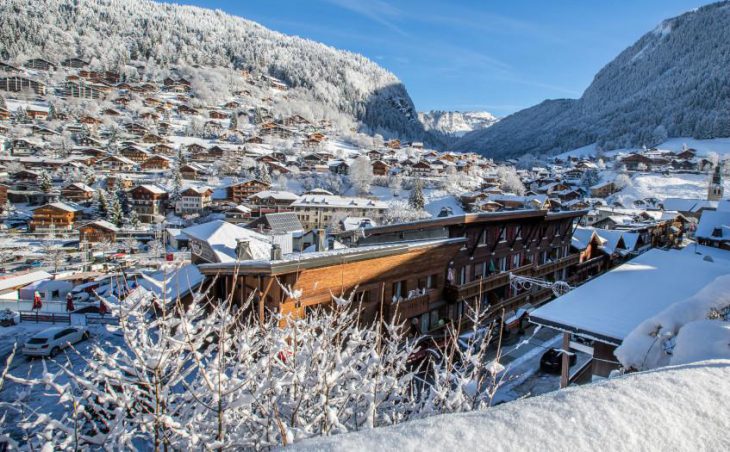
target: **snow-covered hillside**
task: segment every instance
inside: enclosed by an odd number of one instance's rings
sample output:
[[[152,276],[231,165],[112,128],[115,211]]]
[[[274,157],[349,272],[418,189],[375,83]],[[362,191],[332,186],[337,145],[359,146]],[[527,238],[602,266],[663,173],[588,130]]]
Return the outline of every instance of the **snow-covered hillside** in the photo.
[[[690,136],[703,139],[730,136],[730,111],[726,108],[730,96],[728,71],[722,69],[730,65],[730,5],[724,1],[705,6],[663,22],[620,54],[600,71],[580,99],[566,99],[548,100],[504,118],[492,127],[465,135],[454,147],[459,150],[477,150],[489,153],[489,157],[506,157],[527,154],[552,154],[584,146],[596,142],[605,149],[658,144],[670,137]]]
[[[90,69],[112,69],[130,77],[154,79],[171,66],[196,66],[254,71],[279,78],[294,90],[305,91],[309,101],[354,118],[368,131],[430,143],[430,135],[426,134],[406,89],[396,76],[361,55],[332,48],[316,42],[271,31],[256,23],[209,9],[152,2],[148,0],[126,0],[121,2],[85,0],[5,0],[0,3],[0,59],[20,64],[29,58],[45,58],[57,64],[66,58],[78,57],[91,62]],[[225,72],[214,80],[216,89],[225,87],[230,76]]]
[[[432,110],[428,112],[419,112],[418,115],[425,129],[439,132],[452,137],[460,137],[469,132],[482,129],[489,127],[498,121],[498,118],[488,112],[468,112]]]
[[[675,367],[631,375],[587,386],[580,386],[499,406],[480,412],[439,416],[391,427],[313,440],[297,449],[325,451],[374,450],[395,450],[404,451],[477,449],[543,451],[592,450],[628,451],[643,450],[727,450],[730,446],[728,408],[723,396],[730,388],[730,361],[722,360]]]

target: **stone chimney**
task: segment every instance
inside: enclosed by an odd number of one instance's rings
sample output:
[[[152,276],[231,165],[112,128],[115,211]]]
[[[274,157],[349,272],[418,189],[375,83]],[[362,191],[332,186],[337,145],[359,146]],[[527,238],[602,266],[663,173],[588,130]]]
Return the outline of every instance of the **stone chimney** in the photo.
[[[282,258],[282,252],[281,248],[279,244],[273,243],[271,249],[271,260],[281,260]]]
[[[249,240],[238,240],[236,247],[236,256],[238,260],[249,260],[253,259],[252,253]]]

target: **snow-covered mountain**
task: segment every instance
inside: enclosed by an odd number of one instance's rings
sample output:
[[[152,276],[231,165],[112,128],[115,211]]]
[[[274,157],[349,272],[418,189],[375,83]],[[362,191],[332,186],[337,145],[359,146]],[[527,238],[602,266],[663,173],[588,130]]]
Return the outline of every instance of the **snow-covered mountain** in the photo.
[[[211,68],[211,73],[222,67],[228,71],[210,75],[210,91],[230,89],[232,71],[246,70],[272,76],[282,80],[306,103],[316,104],[315,109],[335,111],[354,118],[367,131],[432,142],[419,120],[413,103],[404,86],[396,76],[359,54],[338,50],[316,42],[275,32],[253,22],[214,10],[142,0],[3,0],[0,4],[0,59],[21,62],[38,56],[57,63],[68,57],[79,57],[91,62],[92,69],[114,69],[130,77],[153,79],[173,67]]]
[[[469,112],[432,110],[428,112],[418,112],[419,119],[424,126],[426,130],[432,130],[437,131],[449,136],[460,137],[469,132],[482,129],[489,127],[498,121],[498,118],[488,112]]]
[[[669,137],[713,138],[730,136],[730,73],[727,69],[730,65],[730,3],[725,1],[708,5],[663,22],[620,54],[599,72],[580,99],[548,100],[502,119],[492,127],[465,135],[453,146],[457,150],[477,150],[495,157],[507,157],[525,154],[550,154],[577,148],[594,143],[605,149],[659,144]]]

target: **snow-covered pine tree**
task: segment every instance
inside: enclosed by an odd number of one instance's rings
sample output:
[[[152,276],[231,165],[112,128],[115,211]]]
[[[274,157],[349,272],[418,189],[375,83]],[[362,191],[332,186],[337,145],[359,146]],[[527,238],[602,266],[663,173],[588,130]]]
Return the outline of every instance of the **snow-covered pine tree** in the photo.
[[[53,187],[51,178],[48,172],[44,170],[41,174],[39,186],[44,193],[46,193],[50,192]]]
[[[120,200],[118,196],[113,196],[113,198],[107,214],[108,221],[114,224],[119,227],[121,227],[123,223],[124,219],[124,212]]]
[[[420,178],[416,178],[414,181],[409,198],[409,205],[413,208],[417,210],[423,210],[425,206],[425,198],[423,193],[422,182]]]

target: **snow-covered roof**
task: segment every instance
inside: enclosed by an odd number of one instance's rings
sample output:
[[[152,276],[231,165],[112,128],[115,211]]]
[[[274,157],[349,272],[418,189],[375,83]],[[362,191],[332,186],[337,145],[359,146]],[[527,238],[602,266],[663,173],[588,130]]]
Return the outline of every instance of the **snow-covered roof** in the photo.
[[[717,241],[726,241],[730,240],[730,212],[726,211],[713,211],[707,210],[703,212],[698,225],[695,237]]]
[[[329,207],[348,208],[377,209],[387,209],[388,204],[384,202],[365,198],[347,197],[332,195],[303,195],[295,200],[292,207],[318,207],[325,206]]]
[[[160,187],[156,185],[148,184],[142,184],[137,187],[137,188],[141,187],[154,194],[163,194],[167,193],[165,190]]]
[[[719,276],[730,274],[730,261],[719,259],[712,261],[704,260],[702,255],[695,254],[692,248],[682,250],[667,250],[653,249],[610,271],[580,286],[533,312],[530,317],[533,322],[572,332],[606,342],[618,344],[640,323],[678,301],[693,295]]]
[[[166,301],[175,301],[180,297],[184,297],[199,286],[205,278],[194,264],[187,264],[177,268],[160,270],[150,274],[141,274],[137,281],[139,285]]]
[[[34,272],[26,273],[19,275],[12,275],[8,277],[0,279],[0,293],[9,289],[25,286],[34,282],[49,279],[53,276],[46,271],[36,271]]]
[[[252,254],[254,259],[269,259],[271,255],[271,244],[269,238],[252,230],[246,229],[221,220],[215,220],[210,222],[186,228],[183,231],[187,236],[207,243],[216,255],[220,262],[236,262],[236,249],[239,241],[248,240]]]
[[[119,228],[117,226],[110,222],[105,220],[99,219],[88,224],[92,225],[96,225],[102,228],[113,231],[114,232],[118,232]]]
[[[594,235],[597,236],[596,230],[593,228],[577,227],[573,233],[572,240],[572,244],[576,249],[583,250],[587,248],[593,238]],[[605,244],[605,240],[599,238],[599,242],[600,241]]]
[[[386,450],[425,451],[482,450],[487,448],[504,451],[514,450],[556,452],[583,450],[633,451],[642,450],[727,450],[730,446],[727,416],[728,410],[725,398],[720,395],[730,390],[730,360],[715,360],[693,365],[678,366],[647,372],[630,374],[589,385],[574,387],[493,407],[482,411],[435,416],[392,426],[314,439],[295,444],[299,451],[382,451]]]
[[[284,191],[280,191],[264,190],[252,195],[260,199],[264,199],[268,198],[280,200],[290,200],[294,201],[294,200],[298,199],[298,195],[290,192]]]
[[[667,198],[662,203],[665,210],[688,212],[697,212],[702,209],[712,209],[717,208],[719,202],[699,199],[671,198]]]
[[[345,231],[349,231],[357,229],[373,227],[377,226],[377,223],[371,219],[367,217],[348,217],[342,220],[342,225]]]

